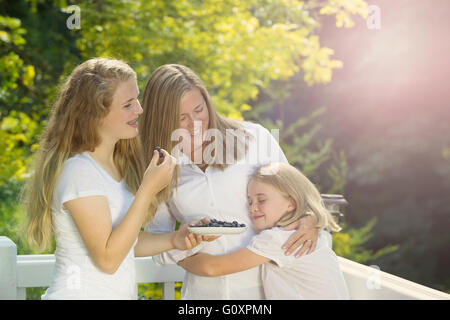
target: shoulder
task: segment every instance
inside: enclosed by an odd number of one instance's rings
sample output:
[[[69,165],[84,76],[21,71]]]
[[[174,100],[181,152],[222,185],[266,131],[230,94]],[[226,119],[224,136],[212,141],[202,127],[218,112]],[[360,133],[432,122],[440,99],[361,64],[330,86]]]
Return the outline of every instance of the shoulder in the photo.
[[[290,235],[292,234],[292,232],[283,230],[279,228],[275,227],[274,228],[261,231],[258,235],[254,236],[251,241],[247,248],[251,251],[255,253],[263,256],[273,261],[280,267],[286,266],[289,262],[289,257],[285,256],[282,246]]]
[[[242,128],[246,130],[253,131],[267,131],[268,133],[268,130],[260,124],[255,122],[240,120],[238,122],[241,127]]]
[[[266,247],[274,248],[280,250],[281,250],[281,247],[294,231],[285,231],[280,228],[274,227],[275,228],[267,229],[262,231],[258,234],[253,237],[251,243],[253,245],[261,248]]]
[[[65,181],[70,180],[74,181],[85,180],[97,180],[101,179],[98,169],[92,161],[86,155],[82,154],[78,154],[66,160],[63,166],[59,178],[59,180]]]
[[[253,138],[260,143],[261,143],[268,140],[266,139],[273,139],[273,136],[271,132],[261,124],[253,122],[240,120],[242,121],[239,121],[240,127],[245,131]]]

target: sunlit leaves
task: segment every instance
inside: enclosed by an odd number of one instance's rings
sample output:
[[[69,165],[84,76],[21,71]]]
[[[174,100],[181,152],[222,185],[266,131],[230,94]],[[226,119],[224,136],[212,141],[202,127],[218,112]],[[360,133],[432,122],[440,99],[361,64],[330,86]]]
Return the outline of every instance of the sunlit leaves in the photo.
[[[21,21],[15,18],[0,16],[0,115],[5,112],[5,109],[9,109],[9,105],[19,102],[20,98],[15,90],[22,85],[26,87],[33,85],[35,75],[35,71],[33,65],[26,65],[15,51],[23,49],[25,42],[24,36],[26,31],[21,25]]]
[[[156,0],[152,1],[129,1],[125,3],[102,2],[96,5],[90,2],[80,3],[83,25],[81,31],[83,36],[78,40],[78,45],[85,58],[96,56],[113,56],[127,60],[138,72],[141,82],[145,82],[151,72],[158,66],[165,63],[178,63],[187,65],[199,74],[215,98],[217,108],[221,113],[237,118],[248,101],[257,97],[260,90],[276,80],[287,80],[299,71],[303,71],[305,80],[309,85],[331,82],[333,69],[342,67],[341,61],[331,59],[333,50],[320,46],[319,39],[315,34],[319,25],[315,13],[342,15],[361,15],[364,10],[363,1],[357,0],[346,1],[304,2],[293,0],[274,1],[270,0],[232,1],[209,0],[205,1],[171,1]]]
[[[327,15],[336,15],[336,26],[349,28],[354,26],[354,22],[351,15],[359,15],[366,19],[368,15],[368,5],[365,1],[361,0],[328,0],[328,4],[320,9],[320,14]]]

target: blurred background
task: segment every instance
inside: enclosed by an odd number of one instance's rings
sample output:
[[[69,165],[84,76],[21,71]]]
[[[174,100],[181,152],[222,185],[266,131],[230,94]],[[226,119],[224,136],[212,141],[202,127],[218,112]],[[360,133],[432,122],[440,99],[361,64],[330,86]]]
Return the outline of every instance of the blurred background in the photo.
[[[436,289],[450,293],[450,96],[450,40],[450,2],[446,0],[366,0],[254,0],[240,1],[196,0],[62,1],[26,0],[0,1],[0,235],[9,237],[17,244],[19,254],[39,253],[27,244],[23,231],[25,213],[17,200],[24,181],[30,176],[30,161],[61,81],[82,61],[97,56],[120,58],[129,63],[138,73],[141,93],[151,72],[160,65],[167,63],[185,64],[199,74],[212,95],[214,105],[223,115],[258,122],[269,128],[280,128],[280,143],[289,161],[307,175],[323,193],[342,194],[350,204],[343,210],[342,231],[333,235],[335,253],[362,264],[378,266],[381,270]],[[140,296],[147,299],[161,299],[160,285],[139,285]],[[28,299],[38,299],[44,288],[27,289]]]

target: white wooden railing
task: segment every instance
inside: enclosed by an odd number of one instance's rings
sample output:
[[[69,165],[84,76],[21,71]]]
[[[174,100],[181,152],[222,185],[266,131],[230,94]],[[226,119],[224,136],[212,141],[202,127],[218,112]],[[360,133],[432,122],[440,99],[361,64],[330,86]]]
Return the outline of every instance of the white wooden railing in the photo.
[[[349,290],[351,299],[358,300],[370,300],[427,299],[450,300],[450,295],[401,278],[382,271],[376,268],[367,266],[343,258],[337,257]],[[6,237],[0,237],[0,299],[26,299],[26,287],[44,287],[50,285],[55,262],[55,255],[17,255],[17,248],[14,242]],[[156,265],[150,256],[145,258],[136,258],[136,283],[163,283],[163,300],[173,300],[175,295],[174,283],[183,281],[185,271],[176,265],[161,267]]]

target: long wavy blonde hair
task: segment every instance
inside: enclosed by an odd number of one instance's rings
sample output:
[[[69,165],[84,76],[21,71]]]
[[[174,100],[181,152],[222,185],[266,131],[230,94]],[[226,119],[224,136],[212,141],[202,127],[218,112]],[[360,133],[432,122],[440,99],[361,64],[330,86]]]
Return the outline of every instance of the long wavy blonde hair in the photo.
[[[204,98],[209,114],[209,129],[217,129],[224,138],[228,134],[232,136],[236,143],[227,144],[227,140],[223,140],[220,144],[216,140],[212,140],[208,143],[216,143],[215,150],[222,148],[220,154],[226,157],[227,153],[236,161],[243,158],[248,150],[248,141],[254,137],[242,127],[239,121],[221,116],[214,108],[207,90],[199,76],[188,67],[176,64],[167,64],[159,67],[151,74],[144,91],[142,103],[143,111],[139,123],[139,132],[142,143],[145,167],[151,162],[153,149],[158,146],[172,153],[178,142],[171,140],[173,132],[180,127],[180,100],[186,92],[194,88],[198,88]],[[157,209],[158,204],[170,200],[172,189],[177,187],[180,170],[178,165],[171,183],[157,195],[157,201],[151,206],[149,215],[153,216]],[[229,164],[222,162],[223,158],[213,152],[212,159],[209,163],[211,167],[215,167],[224,170]]]
[[[108,114],[114,92],[120,82],[136,79],[136,75],[132,68],[124,62],[119,60],[102,58],[95,58],[84,62],[75,68],[62,85],[49,117],[48,123],[40,139],[39,147],[34,160],[34,171],[22,193],[22,197],[27,209],[28,219],[27,231],[30,244],[36,243],[41,250],[50,248],[53,231],[51,209],[52,198],[54,189],[62,169],[66,160],[76,154],[86,151],[93,151],[101,143],[97,130],[100,121]],[[114,161],[129,190],[134,194],[138,189],[143,173],[141,144],[138,138],[119,140],[116,144],[114,152]]]
[[[330,231],[337,232],[341,230],[340,226],[335,222],[331,214],[326,208],[319,192],[315,186],[306,176],[293,166],[285,163],[271,163],[260,167],[250,177],[249,182],[253,180],[267,184],[275,188],[282,195],[287,199],[293,199],[296,205],[296,209],[283,215],[276,225],[282,227],[286,226],[299,219],[302,214],[313,214],[317,222],[316,227]]]

